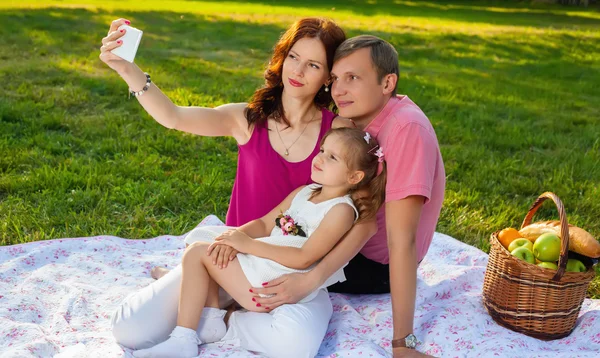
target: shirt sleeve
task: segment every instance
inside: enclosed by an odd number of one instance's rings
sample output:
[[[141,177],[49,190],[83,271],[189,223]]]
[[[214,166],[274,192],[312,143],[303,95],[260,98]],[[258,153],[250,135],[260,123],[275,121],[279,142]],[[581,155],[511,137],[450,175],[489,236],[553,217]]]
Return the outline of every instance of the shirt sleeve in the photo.
[[[425,197],[425,204],[430,200],[437,165],[439,148],[436,137],[425,127],[418,123],[411,122],[395,129],[386,142],[387,148],[383,148],[387,167],[386,202],[404,199],[409,196],[418,195]]]

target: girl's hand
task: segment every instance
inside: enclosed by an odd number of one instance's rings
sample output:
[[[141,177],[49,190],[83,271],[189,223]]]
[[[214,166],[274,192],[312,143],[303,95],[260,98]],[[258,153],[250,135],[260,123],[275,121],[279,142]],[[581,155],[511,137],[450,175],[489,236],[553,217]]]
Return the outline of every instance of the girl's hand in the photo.
[[[233,248],[229,246],[225,245],[210,245],[207,251],[207,255],[211,256],[213,264],[217,266],[222,269],[227,267],[229,262],[234,260],[238,252]]]
[[[124,24],[130,25],[130,21],[125,19],[117,19],[112,22],[109,30],[107,36],[102,39],[102,45],[100,49],[101,53],[99,58],[111,68],[117,72],[120,73],[126,68],[133,65],[132,64],[116,55],[111,52],[110,51],[122,45],[122,40],[119,39],[125,34],[126,29],[119,30],[118,27]]]
[[[249,247],[252,243],[253,239],[246,234],[236,229],[232,229],[227,231],[220,236],[216,238],[214,243],[209,246],[209,252],[213,250],[210,249],[215,245],[226,245],[231,247],[241,253],[248,253]]]

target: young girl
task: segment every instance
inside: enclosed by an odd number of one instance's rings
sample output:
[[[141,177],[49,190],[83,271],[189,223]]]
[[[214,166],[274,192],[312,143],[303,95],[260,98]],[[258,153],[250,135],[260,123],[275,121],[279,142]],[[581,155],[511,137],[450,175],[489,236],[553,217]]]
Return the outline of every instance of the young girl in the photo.
[[[195,242],[187,248],[182,261],[183,270],[177,324],[169,339],[151,348],[133,352],[135,357],[194,357],[198,354],[197,345],[203,343],[196,330],[204,307],[218,309],[218,290],[220,286],[247,310],[264,312],[251,304],[252,292],[251,288],[287,273],[308,270],[331,250],[352,226],[355,222],[373,218],[384,200],[385,178],[382,149],[370,135],[357,129],[341,128],[331,130],[323,137],[319,154],[312,161],[311,179],[318,184],[301,187],[292,192],[283,202],[261,218],[250,222],[238,228],[228,230],[220,235],[211,228],[196,230],[193,236],[216,236],[213,244],[203,241]],[[209,255],[213,248],[222,245],[230,246],[239,252],[238,260],[232,261],[224,270],[214,266]],[[225,332],[225,322],[214,320],[210,323],[213,332]],[[345,279],[336,274],[335,281]],[[316,291],[304,299],[309,301]],[[212,341],[220,338],[212,336]]]

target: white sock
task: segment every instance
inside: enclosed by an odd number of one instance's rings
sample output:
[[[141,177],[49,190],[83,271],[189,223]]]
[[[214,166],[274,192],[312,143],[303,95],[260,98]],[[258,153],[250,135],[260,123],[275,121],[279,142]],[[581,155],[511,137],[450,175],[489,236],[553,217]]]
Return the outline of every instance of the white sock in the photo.
[[[190,358],[198,356],[198,345],[202,343],[198,338],[197,334],[195,330],[179,326],[177,326],[170,335],[170,338],[164,342],[147,349],[139,350],[133,352],[133,356],[137,358]]]
[[[204,343],[212,343],[221,340],[226,333],[227,329],[224,321],[224,317],[227,311],[217,308],[205,307],[202,312],[201,318],[197,330],[198,338]]]

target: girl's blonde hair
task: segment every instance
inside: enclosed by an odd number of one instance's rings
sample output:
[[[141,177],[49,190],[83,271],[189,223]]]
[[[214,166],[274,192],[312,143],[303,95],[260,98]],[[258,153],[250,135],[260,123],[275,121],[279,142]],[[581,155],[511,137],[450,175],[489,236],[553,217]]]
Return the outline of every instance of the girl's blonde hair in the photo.
[[[386,172],[386,167],[385,162],[379,162],[379,158],[375,153],[380,148],[378,142],[374,137],[370,137],[368,143],[365,137],[367,133],[361,130],[354,128],[336,128],[328,131],[322,139],[321,144],[322,146],[327,137],[333,134],[337,135],[343,145],[345,150],[342,154],[348,166],[351,171],[360,171],[364,172],[364,176],[362,180],[353,187],[349,192],[358,210],[359,214],[358,222],[375,218],[377,212],[385,200]],[[313,192],[311,197],[320,192],[320,188]],[[382,172],[378,174],[379,165],[382,165]]]

